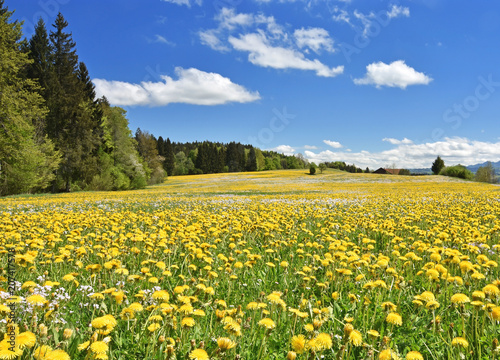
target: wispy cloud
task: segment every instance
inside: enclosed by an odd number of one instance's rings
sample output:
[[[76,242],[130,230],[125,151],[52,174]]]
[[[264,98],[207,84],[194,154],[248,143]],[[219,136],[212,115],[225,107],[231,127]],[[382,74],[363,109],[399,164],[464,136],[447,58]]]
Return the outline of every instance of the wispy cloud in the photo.
[[[404,60],[399,60],[388,64],[382,62],[378,62],[370,64],[366,67],[367,71],[366,75],[362,78],[353,80],[356,85],[374,85],[378,88],[383,86],[394,87],[398,87],[404,90],[407,86],[414,85],[428,85],[433,79],[423,73],[417,71],[411,67],[405,64]]]
[[[392,5],[391,9],[387,13],[388,17],[390,18],[405,17],[409,17],[410,15],[410,11],[408,7],[405,7],[396,5]]]
[[[202,5],[202,0],[193,0],[195,1],[187,0],[162,0],[162,1],[179,5],[184,5],[190,7],[192,7],[191,6],[193,2],[200,6]]]
[[[279,69],[294,69],[315,71],[317,76],[326,77],[333,77],[343,73],[343,66],[329,67],[317,59],[310,59],[306,57],[310,50],[316,53],[323,51],[334,52],[334,42],[326,30],[321,28],[302,28],[296,29],[291,33],[287,32],[284,27],[278,24],[273,16],[266,16],[262,14],[238,13],[233,9],[223,8],[215,18],[218,24],[216,28],[200,31],[199,35],[201,42],[215,50],[223,52],[234,50],[248,53],[248,61],[257,66]]]
[[[164,44],[172,46],[176,46],[174,45],[176,44],[168,40],[164,37],[158,34],[156,34],[153,39],[147,38],[147,41],[150,43],[157,43]]]
[[[248,59],[252,64],[264,67],[269,67],[277,69],[290,69],[311,70],[315,71],[318,76],[325,77],[334,77],[343,73],[344,66],[339,66],[330,68],[318,60],[309,60],[299,51],[279,46],[275,46],[271,45],[269,39],[262,33],[252,33],[243,35],[237,38],[230,36],[229,41],[235,50],[249,52]]]
[[[334,151],[328,150],[317,153],[307,150],[304,153],[309,160],[317,163],[327,161],[344,161],[347,163],[353,163],[360,167],[369,167],[373,169],[395,163],[398,168],[430,168],[433,162],[439,154],[444,161],[446,165],[454,165],[459,164],[470,165],[487,161],[498,161],[500,158],[500,141],[495,143],[470,140],[466,138],[454,137],[456,138],[445,138],[440,141],[418,144],[413,143],[413,141],[406,139],[406,141],[402,140],[391,149],[379,152],[359,151],[361,152]]]
[[[178,78],[177,80],[165,75],[161,76],[162,82],[143,82],[136,84],[118,81],[110,81],[103,79],[93,79],[96,89],[97,96],[106,96],[111,104],[123,106],[164,106],[173,103],[180,103],[200,105],[218,105],[233,102],[246,103],[260,99],[259,93],[249,91],[242,86],[234,83],[228,78],[216,73],[209,73],[194,68],[186,69],[178,67],[174,70]]]
[[[322,50],[329,52],[334,52],[334,42],[330,37],[328,32],[324,29],[320,28],[303,28],[294,30],[294,36],[296,40],[297,46],[302,49],[303,48],[308,48],[312,50],[316,53],[318,53]]]

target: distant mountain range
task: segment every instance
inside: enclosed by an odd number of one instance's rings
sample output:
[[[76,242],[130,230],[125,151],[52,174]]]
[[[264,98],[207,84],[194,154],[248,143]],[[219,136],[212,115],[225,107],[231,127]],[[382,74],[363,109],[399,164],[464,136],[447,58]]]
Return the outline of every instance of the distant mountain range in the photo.
[[[431,168],[420,168],[418,169],[409,169],[412,174],[432,174]],[[476,173],[479,168],[487,165],[487,162],[484,162],[484,163],[466,166],[467,169],[474,173]],[[500,176],[500,161],[496,161],[498,162],[491,162],[496,174]]]

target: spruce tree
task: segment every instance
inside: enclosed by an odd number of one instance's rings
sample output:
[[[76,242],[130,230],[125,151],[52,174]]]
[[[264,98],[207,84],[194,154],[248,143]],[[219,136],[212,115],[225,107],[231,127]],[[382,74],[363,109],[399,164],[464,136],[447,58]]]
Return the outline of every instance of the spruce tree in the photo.
[[[257,160],[256,153],[254,147],[251,147],[251,148],[248,155],[246,170],[249,171],[257,171]]]
[[[53,139],[63,156],[62,162],[57,174],[60,183],[65,191],[71,191],[71,183],[77,183],[83,187],[89,182],[97,171],[97,150],[100,144],[100,115],[94,99],[95,95],[92,84],[85,66],[79,64],[74,42],[71,33],[65,32],[68,24],[60,12],[53,25],[54,29],[50,34],[50,40],[52,49],[51,64],[53,68],[49,85],[47,104],[50,111],[47,117],[47,134]],[[60,187],[55,183],[54,190]]]
[[[436,175],[438,175],[445,166],[445,164],[443,160],[442,160],[439,155],[433,163],[431,168],[432,172]]]
[[[168,176],[174,175],[173,174],[175,166],[175,156],[174,152],[173,147],[169,138],[167,138],[164,149],[165,151],[164,158],[165,156],[165,166]]]

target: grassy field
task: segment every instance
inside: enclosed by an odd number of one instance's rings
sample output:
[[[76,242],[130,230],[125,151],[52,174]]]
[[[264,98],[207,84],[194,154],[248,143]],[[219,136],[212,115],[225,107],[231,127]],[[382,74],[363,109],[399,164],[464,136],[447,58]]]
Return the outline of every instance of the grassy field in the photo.
[[[266,172],[172,177],[163,184],[139,191],[8,197],[0,200],[1,334],[5,334],[0,346],[0,359],[9,359],[241,359],[495,359],[499,351],[500,294],[499,255],[500,187],[433,176],[412,177],[346,173],[332,170],[311,177],[303,170]]]

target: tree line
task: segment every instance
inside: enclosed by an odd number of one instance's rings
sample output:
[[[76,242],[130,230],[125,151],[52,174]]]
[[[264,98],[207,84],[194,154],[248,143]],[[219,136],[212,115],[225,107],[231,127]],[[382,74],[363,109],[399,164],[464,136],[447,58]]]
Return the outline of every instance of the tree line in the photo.
[[[48,191],[57,192],[83,189],[94,190],[118,190],[142,188],[147,185],[163,180],[164,172],[156,146],[146,134],[131,134],[124,109],[111,106],[105,98],[96,98],[95,90],[85,63],[79,60],[71,33],[67,31],[68,24],[60,12],[49,32],[42,18],[38,21],[31,39],[22,39],[22,23],[11,20],[12,12],[0,1],[0,195]]]
[[[301,155],[293,156],[289,156],[272,151],[262,150],[251,145],[245,145],[235,142],[225,143],[205,141],[203,142],[189,142],[183,143],[171,142],[169,138],[165,139],[160,135],[157,140],[157,149],[159,154],[163,160],[163,167],[169,176],[176,175],[186,175],[219,173],[249,171],[258,171],[282,169],[302,169],[308,166],[307,160]]]

